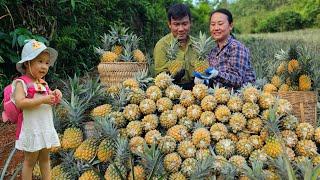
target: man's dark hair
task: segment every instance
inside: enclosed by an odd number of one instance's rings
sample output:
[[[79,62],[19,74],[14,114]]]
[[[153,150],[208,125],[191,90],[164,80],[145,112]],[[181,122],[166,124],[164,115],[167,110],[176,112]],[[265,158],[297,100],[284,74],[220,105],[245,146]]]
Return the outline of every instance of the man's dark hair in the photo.
[[[184,4],[175,4],[171,6],[170,7],[167,14],[168,20],[170,23],[171,21],[171,19],[179,20],[187,16],[188,16],[190,21],[191,21],[191,15],[190,10],[188,6]]]
[[[226,9],[220,8],[222,9],[219,9],[212,11],[210,15],[210,20],[212,16],[212,15],[216,13],[221,13],[226,15],[229,23],[230,25],[233,21],[233,17],[230,11]]]

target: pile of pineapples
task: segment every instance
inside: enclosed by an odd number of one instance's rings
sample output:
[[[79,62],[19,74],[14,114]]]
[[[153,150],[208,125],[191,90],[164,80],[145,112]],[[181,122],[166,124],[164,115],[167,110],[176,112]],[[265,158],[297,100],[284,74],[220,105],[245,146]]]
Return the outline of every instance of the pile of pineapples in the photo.
[[[51,150],[53,154],[53,163],[52,175],[53,179],[121,179],[205,179],[211,177],[246,179],[281,179],[287,175],[288,161],[297,168],[297,177],[304,173],[303,169],[311,169],[320,163],[320,157],[317,151],[317,145],[320,141],[320,128],[315,128],[308,123],[299,123],[298,119],[291,114],[293,110],[289,102],[284,99],[279,99],[250,85],[244,87],[238,92],[234,92],[222,87],[209,88],[202,84],[195,85],[192,91],[183,89],[172,83],[172,77],[165,73],[160,73],[151,83],[149,78],[133,78],[123,82],[123,88],[111,87],[106,90],[109,101],[90,110],[90,117],[95,120],[97,132],[95,136],[85,137],[82,128],[76,125],[65,129],[60,136],[62,147]],[[68,112],[76,107],[77,102],[67,103],[64,109]],[[80,100],[76,100],[82,105],[87,103]],[[80,104],[77,112],[81,114]],[[72,121],[77,121],[77,117]],[[69,112],[68,116],[72,116]]]
[[[312,71],[319,71],[313,68],[314,64],[313,64],[312,58],[305,56],[299,52],[298,47],[292,47],[286,52],[282,50],[275,55],[276,61],[274,64],[270,64],[269,72],[271,72],[270,83],[265,84],[263,88],[264,92],[275,92],[280,91],[278,92],[295,91],[309,91],[315,89],[312,75],[315,73]]]
[[[125,62],[146,62],[146,58],[144,54],[139,48],[139,41],[142,39],[135,34],[131,33],[128,32],[129,28],[122,27],[118,25],[113,25],[110,29],[108,34],[103,34],[105,35],[101,36],[102,47],[95,48],[95,52],[99,54],[101,63],[116,62],[122,61]]]

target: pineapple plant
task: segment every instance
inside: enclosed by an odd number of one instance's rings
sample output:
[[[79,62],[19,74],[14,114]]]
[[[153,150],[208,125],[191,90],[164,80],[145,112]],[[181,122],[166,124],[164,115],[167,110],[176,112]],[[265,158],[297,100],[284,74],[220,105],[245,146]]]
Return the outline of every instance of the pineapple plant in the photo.
[[[179,49],[180,44],[178,40],[174,38],[173,38],[168,45],[166,49],[166,57],[169,61],[170,62],[170,66],[168,67],[169,73],[173,76],[177,74],[179,72],[184,68],[184,62],[182,61],[176,60]]]
[[[112,26],[111,26],[109,31],[108,31],[110,36],[111,36],[113,42],[112,47],[112,52],[113,52],[119,56],[122,54],[123,50],[123,45],[125,40],[126,40],[129,28],[122,27],[119,25],[114,25]]]
[[[108,34],[103,34],[105,35],[101,36],[101,40],[102,42],[103,48],[98,47],[97,49],[95,46],[95,52],[100,55],[100,61],[103,63],[114,62],[118,61],[119,57],[119,55],[113,52],[112,51],[112,46],[114,43],[114,39]]]
[[[142,39],[138,37],[139,36],[134,35],[133,34],[131,38],[133,51],[132,50],[133,55],[133,59],[137,62],[145,62],[147,61],[145,56],[141,50],[139,49],[138,48],[139,41]]]
[[[207,59],[207,57],[210,51],[212,46],[213,46],[214,42],[211,37],[207,37],[205,33],[202,33],[200,30],[198,38],[192,37],[191,36],[191,40],[192,46],[196,53],[198,57],[198,59],[194,61],[195,71],[202,73],[204,73],[207,68],[209,67],[209,63]]]

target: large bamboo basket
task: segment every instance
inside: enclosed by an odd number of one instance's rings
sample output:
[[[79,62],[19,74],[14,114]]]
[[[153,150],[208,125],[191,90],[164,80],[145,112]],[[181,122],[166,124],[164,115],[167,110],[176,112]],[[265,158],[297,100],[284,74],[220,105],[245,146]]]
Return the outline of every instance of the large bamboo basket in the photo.
[[[311,124],[315,127],[317,126],[317,92],[315,91],[290,91],[286,92],[278,92],[272,93],[275,95],[280,97],[281,98],[286,99],[292,104],[293,110],[293,114],[298,118],[300,122],[307,122]]]
[[[113,85],[119,85],[125,80],[134,77],[135,73],[142,71],[147,69],[147,63],[145,62],[103,62],[98,65],[98,71],[100,75],[100,77],[101,83],[107,87],[109,87]]]

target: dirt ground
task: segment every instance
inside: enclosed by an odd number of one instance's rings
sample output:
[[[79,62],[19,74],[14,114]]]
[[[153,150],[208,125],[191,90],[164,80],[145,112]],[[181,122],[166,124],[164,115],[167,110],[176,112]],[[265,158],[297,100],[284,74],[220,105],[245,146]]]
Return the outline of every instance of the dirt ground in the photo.
[[[0,169],[2,170],[7,159],[10,153],[14,146],[15,142],[15,125],[13,124],[5,123],[4,124],[0,118]],[[23,153],[20,151],[16,151],[15,155],[14,156],[9,165],[9,167],[7,171],[5,179],[9,179],[14,172],[18,165],[23,162]],[[19,177],[15,179],[21,179],[20,175],[17,176]]]

